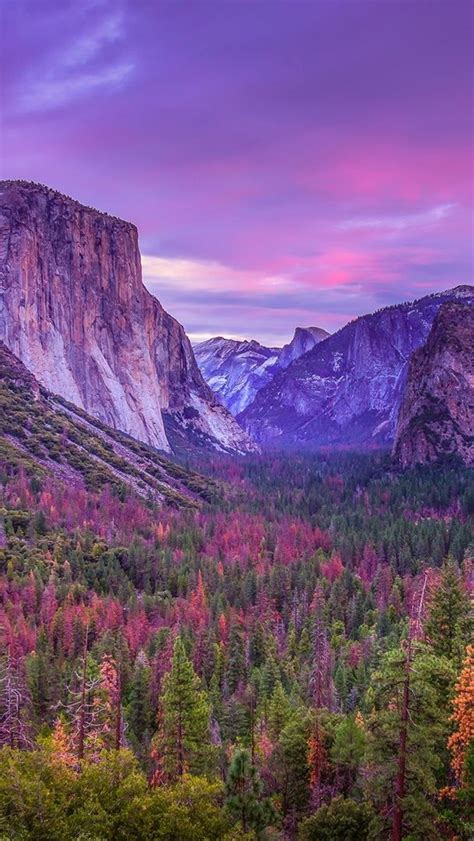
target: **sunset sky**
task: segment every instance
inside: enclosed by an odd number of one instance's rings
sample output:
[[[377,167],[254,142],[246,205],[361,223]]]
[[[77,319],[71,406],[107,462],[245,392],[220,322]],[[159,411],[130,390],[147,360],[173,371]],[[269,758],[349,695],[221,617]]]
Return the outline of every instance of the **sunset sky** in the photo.
[[[473,280],[472,227],[473,162],[472,2],[461,0],[211,0],[129,0],[0,0],[1,50],[0,168],[2,178],[23,178],[46,183],[86,203],[134,222],[139,228],[145,283],[195,339],[216,335],[255,338],[272,345],[288,341],[296,325],[317,325],[333,331],[355,315]]]

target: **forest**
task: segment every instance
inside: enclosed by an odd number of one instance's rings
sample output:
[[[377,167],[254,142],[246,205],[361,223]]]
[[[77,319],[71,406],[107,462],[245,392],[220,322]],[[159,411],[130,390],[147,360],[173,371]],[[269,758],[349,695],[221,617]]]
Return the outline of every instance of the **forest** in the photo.
[[[471,472],[454,462],[399,472],[385,452],[366,453],[270,454],[242,459],[213,455],[191,466],[207,474],[216,492],[198,507],[160,507],[124,488],[107,485],[95,491],[33,473],[25,466],[0,465],[0,839],[49,839],[165,839],[169,841],[278,841],[358,841],[472,838],[474,802],[473,485]]]

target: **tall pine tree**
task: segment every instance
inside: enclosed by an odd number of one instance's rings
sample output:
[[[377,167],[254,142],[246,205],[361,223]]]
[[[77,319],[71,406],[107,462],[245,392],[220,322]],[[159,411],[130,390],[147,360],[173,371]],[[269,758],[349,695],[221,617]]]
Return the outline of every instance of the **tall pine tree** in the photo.
[[[205,771],[209,755],[209,704],[205,693],[201,688],[200,682],[186,653],[181,637],[177,637],[174,646],[171,669],[164,679],[159,714],[159,731],[156,744],[156,754],[159,765],[163,772],[165,779],[172,781],[178,780],[186,773],[201,773]]]

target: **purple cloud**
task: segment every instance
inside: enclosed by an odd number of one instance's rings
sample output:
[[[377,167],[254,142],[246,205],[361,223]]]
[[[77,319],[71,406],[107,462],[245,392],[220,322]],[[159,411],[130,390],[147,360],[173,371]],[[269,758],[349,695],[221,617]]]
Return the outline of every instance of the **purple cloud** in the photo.
[[[3,5],[1,175],[46,182],[90,204],[136,222],[140,231],[146,283],[192,334],[253,335],[268,342],[286,341],[296,324],[312,322],[333,330],[353,315],[388,303],[472,280],[472,32],[472,4],[467,0],[382,0],[314,0],[310,2],[152,2],[21,0]]]

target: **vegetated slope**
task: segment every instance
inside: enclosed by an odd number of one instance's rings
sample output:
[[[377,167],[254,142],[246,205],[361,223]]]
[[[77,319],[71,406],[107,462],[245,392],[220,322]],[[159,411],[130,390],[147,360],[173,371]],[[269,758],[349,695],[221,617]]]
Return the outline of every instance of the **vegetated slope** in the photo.
[[[0,338],[44,386],[108,425],[160,449],[170,450],[162,415],[172,415],[174,423],[201,445],[231,452],[247,452],[255,447],[230,414],[221,405],[202,378],[184,329],[143,286],[136,226],[87,207],[47,187],[27,182],[5,181],[0,183]]]
[[[178,506],[196,506],[201,499],[211,498],[217,488],[212,481],[186,470],[170,461],[149,446],[109,427],[81,410],[44,389],[27,369],[4,345],[0,342],[0,463],[7,472],[19,468],[39,477],[50,474],[71,487],[84,484],[89,490],[97,490],[108,484],[119,492],[127,486],[143,497]]]
[[[467,305],[474,305],[474,287],[460,286],[454,289],[425,297],[417,301],[388,307],[373,314],[360,317],[329,337],[288,367],[259,392],[251,405],[239,416],[239,420],[257,441],[285,446],[366,446],[370,444],[387,444],[393,440],[398,413],[404,390],[411,355],[426,341],[434,319],[441,305],[452,300],[461,300]]]
[[[435,461],[444,456],[456,454],[468,465],[474,464],[474,307],[457,303],[449,303],[442,306],[435,320],[426,344],[413,354],[410,365],[407,384],[397,426],[394,453],[404,467]]]

